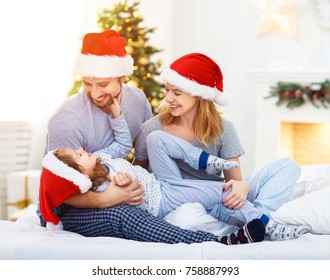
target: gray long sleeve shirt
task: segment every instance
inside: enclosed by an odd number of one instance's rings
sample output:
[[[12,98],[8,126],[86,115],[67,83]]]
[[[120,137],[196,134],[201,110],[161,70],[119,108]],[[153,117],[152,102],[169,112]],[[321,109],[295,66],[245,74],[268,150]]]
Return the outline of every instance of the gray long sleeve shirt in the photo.
[[[152,116],[151,107],[144,93],[139,89],[130,87],[123,83],[122,92],[122,98],[121,102],[122,116],[114,119],[93,104],[83,90],[67,99],[55,112],[49,121],[45,152],[62,147],[68,147],[76,149],[81,147],[88,152],[93,152],[107,148],[107,152],[114,158],[125,158],[128,154],[130,149],[128,147],[130,143],[118,145],[114,142],[115,138],[114,126],[119,133],[121,129],[125,129],[125,119],[129,130],[131,138],[128,142],[132,142],[136,135],[141,124]]]

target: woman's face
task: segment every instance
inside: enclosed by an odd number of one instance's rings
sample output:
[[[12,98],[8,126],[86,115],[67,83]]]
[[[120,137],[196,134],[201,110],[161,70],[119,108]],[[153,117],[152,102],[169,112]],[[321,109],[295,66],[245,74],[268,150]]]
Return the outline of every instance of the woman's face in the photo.
[[[194,113],[197,111],[198,103],[200,98],[195,96],[193,96],[185,92],[170,84],[166,83],[165,86],[165,100],[168,104],[170,108],[170,111],[172,115],[177,117],[186,115],[189,113]]]
[[[81,173],[88,176],[92,175],[95,168],[95,166],[97,162],[97,156],[92,153],[84,151],[82,148],[76,149],[64,148],[62,152],[67,155],[68,155],[79,165],[83,168],[82,172]]]
[[[123,77],[115,78],[95,78],[83,77],[83,86],[88,96],[95,105],[100,108],[105,108],[112,104],[112,98],[118,98],[121,92],[122,86]]]

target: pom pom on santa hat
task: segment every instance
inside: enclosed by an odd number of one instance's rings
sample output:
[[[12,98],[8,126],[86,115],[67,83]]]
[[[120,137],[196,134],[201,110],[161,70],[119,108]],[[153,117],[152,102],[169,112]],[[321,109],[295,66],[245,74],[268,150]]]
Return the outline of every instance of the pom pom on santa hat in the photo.
[[[117,77],[128,76],[133,73],[134,62],[132,57],[126,53],[125,47],[126,45],[126,39],[120,36],[119,33],[113,30],[106,30],[100,33],[89,33],[84,36],[81,53],[77,57],[74,68],[74,72],[84,77],[107,78],[113,78]]]
[[[228,94],[223,91],[223,76],[220,67],[210,58],[204,54],[196,53],[192,53],[183,56],[172,63],[169,68],[167,68],[161,73],[160,77],[166,82],[194,96],[198,96],[206,100],[212,101],[221,106],[228,104],[229,100]]]
[[[54,230],[58,230],[62,229],[62,224],[58,216],[53,213],[52,209],[53,209],[59,206],[67,199],[78,193],[86,193],[92,186],[92,182],[88,177],[76,170],[70,167],[56,157],[53,151],[49,151],[42,161],[42,170],[40,179],[39,196],[39,205],[41,214],[47,225],[47,229]]]

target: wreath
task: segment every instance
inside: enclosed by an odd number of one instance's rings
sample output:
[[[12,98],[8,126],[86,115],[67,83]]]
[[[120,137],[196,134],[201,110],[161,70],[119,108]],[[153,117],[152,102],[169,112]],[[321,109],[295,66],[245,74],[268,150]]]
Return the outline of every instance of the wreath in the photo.
[[[281,106],[282,104],[286,104],[286,107],[292,109],[299,107],[306,103],[310,102],[314,106],[318,108],[322,107],[328,109],[330,102],[330,80],[326,79],[324,82],[318,83],[313,83],[304,86],[300,84],[296,83],[284,82],[277,82],[276,86],[271,86],[270,91],[270,95],[264,98],[267,99],[273,97],[277,97],[278,99],[276,103],[277,106]]]

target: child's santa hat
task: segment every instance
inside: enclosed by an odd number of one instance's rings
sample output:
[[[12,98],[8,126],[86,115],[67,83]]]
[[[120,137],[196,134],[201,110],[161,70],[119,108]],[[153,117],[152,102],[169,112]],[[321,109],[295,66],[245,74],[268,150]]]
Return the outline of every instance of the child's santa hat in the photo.
[[[47,229],[62,229],[62,224],[58,216],[53,213],[51,210],[59,206],[67,199],[78,193],[86,193],[92,186],[92,181],[86,176],[73,168],[70,167],[56,157],[52,151],[49,151],[41,162],[43,167],[40,180],[39,195],[39,201],[40,211],[43,218],[47,223]]]
[[[220,67],[210,58],[204,54],[196,53],[192,53],[181,57],[172,63],[169,68],[165,69],[160,76],[164,81],[194,96],[198,96],[203,99],[213,101],[218,105],[222,106],[228,104],[228,95],[223,90],[223,76]]]
[[[125,47],[126,45],[126,39],[122,37],[114,30],[106,30],[100,33],[89,33],[84,36],[81,53],[78,56],[75,63],[75,72],[80,75],[86,77],[106,78],[128,76],[132,74],[134,63],[132,57],[126,53]]]

